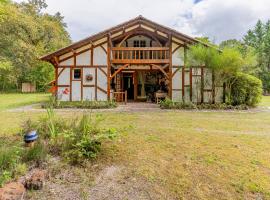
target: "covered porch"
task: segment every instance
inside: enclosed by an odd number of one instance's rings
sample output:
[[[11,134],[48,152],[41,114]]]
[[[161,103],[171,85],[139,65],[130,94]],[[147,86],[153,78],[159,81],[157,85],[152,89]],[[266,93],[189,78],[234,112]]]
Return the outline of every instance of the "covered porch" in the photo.
[[[115,75],[115,77],[112,82],[111,87],[112,97],[119,102],[124,101],[149,102],[158,102],[168,96],[169,88],[169,81],[167,76],[157,68],[153,66],[131,66],[129,65],[126,69],[122,71]]]

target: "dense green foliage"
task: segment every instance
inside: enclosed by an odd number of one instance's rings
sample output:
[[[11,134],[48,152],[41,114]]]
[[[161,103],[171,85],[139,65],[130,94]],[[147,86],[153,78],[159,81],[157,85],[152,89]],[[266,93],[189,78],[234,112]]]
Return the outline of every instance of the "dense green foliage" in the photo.
[[[212,104],[206,103],[200,104],[196,104],[189,102],[175,102],[169,99],[164,99],[166,100],[161,101],[160,106],[161,109],[174,109],[183,110],[181,109],[188,110],[248,110],[249,108],[250,107],[246,104],[240,104],[234,105],[223,103],[216,103]]]
[[[200,44],[192,45],[189,50],[188,61],[190,66],[204,66],[209,69],[214,74],[213,85],[213,91],[216,86],[222,86],[225,82],[226,103],[234,105],[238,105],[245,104],[250,106],[254,106],[259,103],[262,93],[261,87],[262,87],[260,80],[253,76],[247,74],[252,74],[254,71],[254,65],[256,65],[256,57],[250,55],[252,51],[248,48],[244,49],[241,45],[234,41],[229,41],[222,43],[223,51],[218,51],[217,49],[213,48],[206,47]],[[248,88],[255,91],[251,92]],[[213,103],[215,103],[214,98],[213,96]],[[238,87],[234,87],[239,83]]]
[[[270,20],[268,20],[265,24],[261,21],[259,20],[253,29],[249,30],[247,34],[244,37],[244,43],[249,46],[254,48],[257,58],[257,63],[258,61],[257,68],[258,66],[257,76],[261,79],[263,83],[263,87],[265,91],[270,92],[270,40]]]
[[[61,108],[72,108],[89,109],[106,109],[115,108],[117,107],[117,103],[114,101],[82,101],[70,102],[58,101],[53,104],[54,108],[60,109]]]
[[[47,5],[44,0],[30,0],[26,3],[16,3],[9,1],[0,1],[0,49],[1,47],[0,56],[0,90],[4,91],[19,88],[22,82],[27,82],[36,83],[38,90],[44,90],[47,83],[53,79],[53,73],[54,73],[52,65],[40,61],[38,58],[43,55],[65,46],[70,43],[70,39],[69,35],[65,29],[66,25],[63,21],[63,17],[58,13],[51,15],[43,12]]]
[[[262,96],[262,84],[261,80],[251,75],[250,75],[243,73],[238,73],[232,78],[233,84],[232,82],[230,101],[232,105],[236,105],[245,104],[251,106],[257,105],[260,101]]]

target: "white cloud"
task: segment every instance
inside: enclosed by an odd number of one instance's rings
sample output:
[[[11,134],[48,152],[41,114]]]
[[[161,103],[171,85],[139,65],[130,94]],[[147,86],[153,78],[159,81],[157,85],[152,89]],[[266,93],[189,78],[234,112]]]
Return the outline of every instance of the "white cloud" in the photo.
[[[123,22],[140,15],[162,24],[170,27],[189,35],[196,36],[208,36],[218,42],[227,39],[234,38],[241,39],[248,29],[252,27],[259,18],[263,20],[270,18],[270,0],[204,0],[197,3],[193,0],[116,0],[47,0],[48,7],[47,10],[50,13],[56,13],[58,10],[64,16],[68,26],[68,30],[74,41],[78,40],[105,29]]]
[[[228,0],[224,1],[212,0],[204,0],[197,4],[192,8],[192,18],[189,22],[193,27],[195,32],[205,36],[209,36],[212,39],[217,41],[217,42],[228,39],[233,38],[241,39],[248,29],[252,28],[256,23],[258,19],[262,19],[264,21],[270,18],[270,0]]]

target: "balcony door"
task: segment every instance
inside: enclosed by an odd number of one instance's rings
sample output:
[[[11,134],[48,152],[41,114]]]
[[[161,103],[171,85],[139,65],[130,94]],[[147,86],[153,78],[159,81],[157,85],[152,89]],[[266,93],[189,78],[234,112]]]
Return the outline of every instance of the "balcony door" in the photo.
[[[133,43],[133,47],[146,47],[146,41],[144,40],[134,40]],[[136,59],[143,59],[143,53],[145,52],[141,51],[138,51],[134,54],[136,55]]]

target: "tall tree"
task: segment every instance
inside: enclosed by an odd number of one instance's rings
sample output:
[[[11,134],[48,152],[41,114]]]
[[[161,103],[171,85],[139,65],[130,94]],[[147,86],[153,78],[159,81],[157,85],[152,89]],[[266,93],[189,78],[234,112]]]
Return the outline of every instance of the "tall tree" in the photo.
[[[69,35],[65,29],[66,27],[62,16],[58,13],[51,15],[43,11],[47,6],[44,0],[31,0],[26,3],[15,3],[11,2],[3,4],[0,4],[0,57],[11,64],[13,67],[13,72],[16,78],[16,84],[17,88],[23,82],[35,82],[39,90],[44,90],[44,86],[53,79],[53,67],[49,64],[45,64],[38,59],[40,56],[46,54],[64,46],[70,43],[70,39]]]
[[[259,70],[258,71],[257,76],[262,80],[264,88],[264,90],[269,92],[270,90],[270,82],[269,84],[270,76],[270,20],[268,20],[265,24],[260,20],[258,20],[258,21],[254,28],[248,31],[246,35],[244,36],[244,40],[245,44],[250,46],[254,48],[257,55],[257,61]]]

